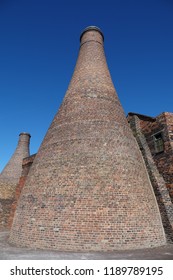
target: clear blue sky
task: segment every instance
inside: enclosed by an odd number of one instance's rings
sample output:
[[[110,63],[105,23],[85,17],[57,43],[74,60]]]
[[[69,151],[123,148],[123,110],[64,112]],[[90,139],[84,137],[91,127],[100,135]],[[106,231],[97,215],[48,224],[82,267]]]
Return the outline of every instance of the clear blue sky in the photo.
[[[95,25],[101,28],[105,37],[105,49],[107,60],[114,84],[126,114],[131,111],[152,116],[156,116],[165,110],[173,113],[173,0],[113,0],[99,1],[89,0],[85,1],[55,0],[0,0],[0,135],[0,172],[15,150],[20,132],[28,132],[32,135],[31,142],[31,154],[36,153],[51,122],[61,103],[64,96],[73,72],[79,48],[79,37],[82,30],[89,25]]]

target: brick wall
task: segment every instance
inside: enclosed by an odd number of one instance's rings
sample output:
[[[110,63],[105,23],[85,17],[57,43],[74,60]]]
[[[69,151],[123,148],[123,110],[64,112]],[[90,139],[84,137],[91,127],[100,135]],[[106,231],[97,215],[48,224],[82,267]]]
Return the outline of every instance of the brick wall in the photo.
[[[141,129],[142,129],[142,133],[144,134],[149,147],[153,158],[155,162],[159,172],[163,177],[165,181],[167,187],[172,201],[173,203],[173,114],[165,112],[161,114],[155,118],[152,118],[140,115],[141,114],[135,114],[139,117]],[[155,147],[154,138],[155,137],[153,136],[160,132],[161,132],[163,138],[164,148],[163,152],[157,153]]]
[[[28,175],[30,169],[33,163],[34,159],[36,155],[37,154],[34,154],[28,157],[23,159],[22,169],[22,173],[20,179],[19,178],[19,183],[17,184],[14,196],[14,198],[11,202],[11,205],[9,210],[10,212],[10,216],[8,216],[8,228],[11,228],[14,216],[14,214],[16,210],[17,204],[22,190],[25,184],[26,179]]]
[[[144,128],[144,123],[148,122],[153,124],[156,120],[156,119],[144,116],[132,114],[128,114],[128,119],[130,126],[137,141],[143,156],[147,169],[153,188],[157,201],[160,210],[162,221],[164,228],[167,240],[167,242],[172,243],[173,241],[173,205],[165,182],[163,178],[160,173],[159,173],[155,163],[149,147],[145,137],[142,131],[143,126]],[[150,128],[147,124],[146,129]],[[143,120],[141,123],[140,116]]]
[[[1,180],[0,183],[0,190],[1,188],[0,197],[0,231],[3,230],[4,230],[10,227],[9,222],[9,215],[11,210],[11,206],[13,202],[14,198],[14,193],[15,191],[14,186],[15,188],[14,184],[10,184],[10,182],[5,182],[3,179],[3,183]]]

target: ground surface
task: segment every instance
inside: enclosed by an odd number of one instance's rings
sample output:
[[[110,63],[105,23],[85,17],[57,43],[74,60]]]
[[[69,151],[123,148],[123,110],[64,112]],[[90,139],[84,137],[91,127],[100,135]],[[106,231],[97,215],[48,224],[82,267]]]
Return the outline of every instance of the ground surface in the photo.
[[[51,260],[49,259],[56,260],[110,260],[115,259],[119,260],[124,259],[133,259],[131,260],[138,259],[142,259],[149,260],[147,259],[166,260],[173,260],[173,245],[166,246],[150,249],[137,250],[119,251],[115,251],[110,253],[96,252],[87,253],[65,252],[52,251],[38,250],[32,250],[24,248],[18,248],[9,244],[8,243],[8,238],[9,232],[0,232],[0,260],[42,260],[46,259]]]

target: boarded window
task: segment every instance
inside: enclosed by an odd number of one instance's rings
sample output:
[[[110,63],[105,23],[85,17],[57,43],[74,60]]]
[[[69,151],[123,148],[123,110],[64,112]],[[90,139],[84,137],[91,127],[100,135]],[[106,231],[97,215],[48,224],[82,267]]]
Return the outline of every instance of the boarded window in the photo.
[[[158,153],[165,151],[164,150],[164,145],[162,133],[158,133],[153,136],[154,140],[155,152]]]

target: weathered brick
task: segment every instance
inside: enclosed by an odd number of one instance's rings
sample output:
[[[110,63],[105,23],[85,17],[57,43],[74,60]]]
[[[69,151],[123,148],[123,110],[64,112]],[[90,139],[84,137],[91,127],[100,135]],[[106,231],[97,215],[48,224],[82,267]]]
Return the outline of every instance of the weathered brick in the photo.
[[[173,241],[173,206],[169,192],[169,188],[167,188],[167,185],[163,178],[159,172],[157,166],[157,161],[154,161],[156,153],[154,145],[153,134],[153,128],[157,127],[157,130],[154,129],[155,133],[160,132],[160,126],[158,126],[158,122],[157,118],[152,118],[138,114],[132,113],[128,113],[128,120],[130,124],[132,130],[138,143],[144,159],[147,169],[153,188],[157,201],[160,210],[162,221],[164,228],[167,240],[167,242],[172,243]],[[162,167],[164,172],[167,172],[167,169],[164,164]],[[166,157],[164,154],[164,162],[166,162]],[[173,163],[168,161],[168,164],[171,165]],[[168,137],[163,137],[164,139],[168,139]],[[163,149],[162,156],[165,152]],[[146,141],[149,139],[153,141]],[[150,139],[149,134],[152,138]],[[147,126],[146,124],[147,121]],[[152,150],[152,155],[151,153]]]
[[[133,116],[137,116],[139,118],[139,122],[141,130],[141,131],[144,135],[155,163],[157,167],[159,172],[163,177],[170,195],[172,201],[173,203],[173,113],[171,113],[165,112],[154,118],[135,113],[129,113],[129,118]],[[163,144],[164,148],[162,152],[156,152],[154,140],[154,135],[155,135],[160,132],[162,134]]]
[[[1,207],[0,216],[0,229],[2,229],[9,228],[11,224],[10,217],[11,212],[12,208],[12,203],[14,202],[15,194],[16,187],[19,181],[20,175],[21,177],[22,168],[22,164],[23,158],[29,156],[29,152],[30,134],[26,133],[20,133],[19,138],[18,144],[14,153],[9,161],[3,170],[0,175],[0,203]]]
[[[166,241],[159,210],[140,150],[128,124],[114,87],[108,69],[104,53],[102,32],[97,27],[91,27],[82,32],[80,50],[74,73],[62,104],[51,125],[41,145],[30,170],[19,200],[10,235],[10,242],[18,245],[34,248],[43,248],[67,251],[105,251],[118,249],[139,248],[163,245]]]

